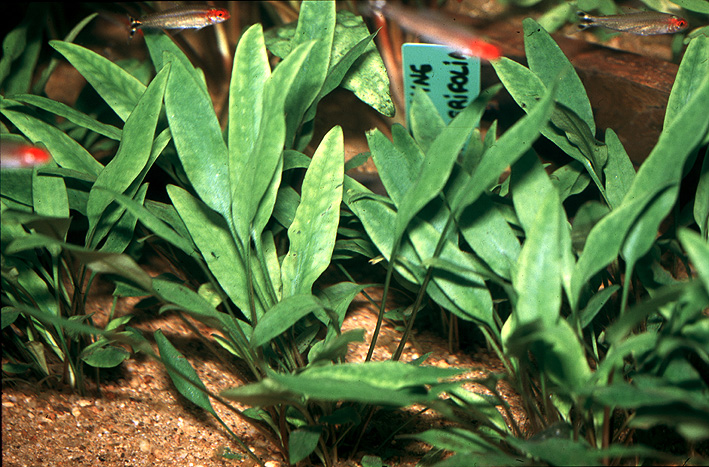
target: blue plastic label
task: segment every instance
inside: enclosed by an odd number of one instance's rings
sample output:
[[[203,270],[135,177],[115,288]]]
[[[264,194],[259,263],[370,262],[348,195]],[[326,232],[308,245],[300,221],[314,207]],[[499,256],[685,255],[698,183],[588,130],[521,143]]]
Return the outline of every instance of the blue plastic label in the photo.
[[[428,94],[446,124],[450,122],[457,114],[468,106],[480,93],[480,59],[473,57],[465,57],[457,54],[447,47],[442,45],[424,44],[404,44],[402,48],[404,83],[407,116],[415,89],[420,88]]]

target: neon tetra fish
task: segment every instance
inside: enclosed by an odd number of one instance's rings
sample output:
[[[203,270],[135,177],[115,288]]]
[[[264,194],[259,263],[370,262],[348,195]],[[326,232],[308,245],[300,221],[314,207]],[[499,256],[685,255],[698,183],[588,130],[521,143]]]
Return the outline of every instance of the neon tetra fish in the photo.
[[[24,168],[31,167],[48,163],[51,159],[51,155],[45,149],[26,143],[22,143],[7,141],[3,141],[0,145],[0,167],[4,169],[9,168]]]
[[[468,29],[451,23],[451,19],[433,11],[425,10],[420,11],[394,3],[378,0],[370,3],[370,7],[374,12],[382,14],[389,19],[398,23],[400,27],[427,40],[447,46],[462,55],[477,57],[487,60],[500,59],[501,53],[498,47],[484,41],[472,33]]]
[[[131,24],[130,29],[131,37],[139,29],[201,29],[205,27],[226,21],[230,16],[227,10],[206,5],[193,5],[191,6],[182,6],[148,14],[139,19],[131,18]]]
[[[652,11],[645,11],[620,15],[598,16],[590,15],[582,11],[578,11],[577,15],[582,21],[578,26],[580,30],[598,26],[603,27],[617,31],[641,35],[673,34],[682,31],[688,27],[688,23],[686,19],[678,16]]]

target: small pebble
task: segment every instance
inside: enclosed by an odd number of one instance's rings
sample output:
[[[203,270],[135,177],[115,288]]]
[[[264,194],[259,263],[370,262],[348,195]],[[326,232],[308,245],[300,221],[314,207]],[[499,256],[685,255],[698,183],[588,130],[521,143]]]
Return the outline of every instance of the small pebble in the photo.
[[[151,448],[151,446],[149,442],[145,440],[141,440],[139,444],[139,449],[143,452],[150,452]]]

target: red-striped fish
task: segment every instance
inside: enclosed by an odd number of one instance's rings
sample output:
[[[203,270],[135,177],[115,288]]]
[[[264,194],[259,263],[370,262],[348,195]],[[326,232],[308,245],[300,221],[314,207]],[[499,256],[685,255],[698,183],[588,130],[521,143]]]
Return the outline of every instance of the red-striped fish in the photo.
[[[585,29],[590,27],[599,26],[617,31],[643,35],[673,34],[682,31],[688,27],[688,21],[682,17],[653,11],[646,11],[619,15],[599,16],[590,15],[582,11],[576,12],[581,21],[579,24],[579,29]]]
[[[478,57],[487,60],[499,59],[501,55],[500,49],[496,46],[486,42],[476,36],[467,28],[453,24],[451,18],[429,10],[418,10],[406,7],[399,4],[382,1],[375,1],[370,4],[373,11],[380,13],[389,19],[398,23],[400,27],[425,39],[439,44],[446,45],[461,55]]]
[[[14,168],[31,167],[48,163],[51,159],[49,152],[42,148],[26,143],[21,143],[10,141],[4,141],[0,143],[0,167],[4,169],[7,168]]]
[[[130,28],[132,36],[137,29],[199,29],[208,26],[226,21],[230,16],[227,10],[206,5],[192,5],[190,6],[182,6],[148,14],[139,19],[131,18],[131,24]]]

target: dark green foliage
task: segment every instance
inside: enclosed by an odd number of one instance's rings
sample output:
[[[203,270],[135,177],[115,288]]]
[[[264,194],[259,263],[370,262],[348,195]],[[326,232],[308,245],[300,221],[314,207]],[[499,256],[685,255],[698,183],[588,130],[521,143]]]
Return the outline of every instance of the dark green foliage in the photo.
[[[635,443],[634,432],[666,425],[691,444],[709,439],[709,350],[709,255],[708,236],[709,176],[706,156],[692,208],[658,239],[660,222],[676,210],[680,182],[708,139],[709,41],[701,36],[691,40],[673,88],[661,138],[636,175],[616,134],[608,128],[602,142],[584,89],[573,68],[545,30],[532,19],[524,22],[529,68],[505,58],[492,63],[503,85],[527,114],[498,138],[494,122],[484,140],[476,126],[501,85],[488,89],[450,124],[444,126],[423,93],[416,96],[411,111],[412,132],[394,125],[392,141],[376,129],[367,134],[371,154],[389,196],[376,195],[345,174],[343,131],[332,127],[310,158],[301,153],[310,141],[317,103],[340,83],[383,113],[390,112],[387,92],[372,93],[372,83],[385,81],[370,35],[357,16],[336,11],[332,2],[303,2],[299,22],[264,35],[258,23],[244,32],[235,51],[226,121],[219,122],[202,75],[168,36],[160,33],[145,35],[155,73],[146,85],[128,70],[70,41],[53,41],[50,45],[80,72],[118,119],[120,127],[27,91],[34,60],[19,53],[27,29],[11,33],[1,67],[3,140],[26,140],[47,147],[55,160],[48,166],[2,172],[2,329],[13,341],[4,373],[20,373],[30,367],[44,377],[52,374],[46,355],[53,352],[80,386],[83,363],[99,368],[116,366],[137,350],[161,360],[179,393],[216,418],[247,454],[254,456],[214,411],[213,400],[226,405],[276,445],[285,460],[336,463],[338,449],[355,445],[374,411],[421,404],[449,418],[451,426],[412,435],[434,447],[429,457],[440,465],[595,464],[606,462],[676,461],[657,447]],[[215,393],[160,330],[154,333],[158,354],[142,335],[111,314],[104,330],[94,327],[81,299],[98,273],[116,282],[116,296],[152,296],[165,311],[189,316],[217,330],[209,339],[249,368],[243,385]],[[382,258],[386,273],[383,302],[394,281],[418,294],[406,311],[390,314],[406,326],[391,361],[369,362],[384,315],[384,304],[366,363],[345,362],[348,344],[364,340],[364,329],[341,332],[346,311],[356,295],[374,284],[341,283],[323,285],[319,280],[331,264],[345,270],[345,258]],[[398,361],[418,313],[429,313],[431,303],[479,327],[505,369],[481,382],[493,395],[474,394],[453,378],[463,372]],[[200,288],[169,275],[150,277],[133,259],[147,230],[150,245],[165,251]],[[568,164],[548,174],[532,146],[543,135],[569,156]],[[519,427],[496,386],[503,378],[520,394],[528,425]],[[158,165],[170,176],[164,201],[150,199],[145,176]],[[661,258],[669,256],[692,266],[693,278],[674,278]],[[90,155],[99,147],[115,149],[115,155],[105,167]],[[571,196],[585,199],[572,219],[565,208]],[[265,44],[283,59],[272,70]],[[367,456],[362,465],[383,465],[380,458]],[[242,413],[230,401],[251,405]],[[500,176],[510,166],[511,176],[501,184]]]

